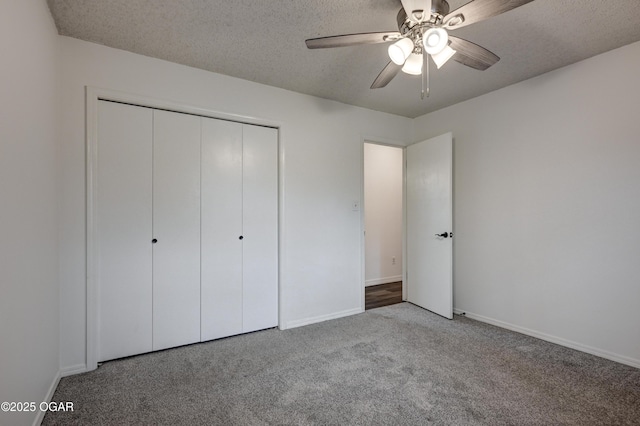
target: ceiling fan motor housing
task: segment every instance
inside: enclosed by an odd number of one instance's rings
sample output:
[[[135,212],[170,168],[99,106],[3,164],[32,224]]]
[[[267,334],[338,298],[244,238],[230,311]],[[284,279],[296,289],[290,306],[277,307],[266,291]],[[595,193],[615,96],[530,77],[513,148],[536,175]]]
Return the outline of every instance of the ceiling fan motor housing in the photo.
[[[430,26],[442,24],[443,18],[450,12],[450,6],[446,0],[432,0],[431,14],[428,20],[425,20],[425,23],[430,23]],[[404,8],[401,8],[398,13],[397,18],[397,23],[399,31],[402,35],[405,35],[415,28],[417,24],[409,19]]]

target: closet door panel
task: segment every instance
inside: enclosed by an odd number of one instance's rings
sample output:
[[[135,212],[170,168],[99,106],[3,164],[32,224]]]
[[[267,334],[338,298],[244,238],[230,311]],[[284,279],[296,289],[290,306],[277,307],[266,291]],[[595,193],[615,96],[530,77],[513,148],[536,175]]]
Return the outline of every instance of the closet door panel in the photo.
[[[145,108],[103,101],[98,102],[98,165],[95,177],[97,184],[95,211],[98,250],[97,269],[98,320],[99,336],[97,358],[101,361],[152,351],[152,249],[151,245],[152,223],[152,110]]]
[[[243,331],[248,332],[277,326],[278,322],[278,150],[278,135],[276,129],[250,125],[243,125],[243,297]]]
[[[204,341],[242,333],[242,242],[239,238],[242,234],[242,124],[227,121],[202,118],[202,184],[201,188],[202,216],[201,303],[201,339]]]
[[[154,111],[153,180],[153,238],[158,240],[153,246],[153,349],[158,350],[200,341],[200,144],[201,130],[199,117],[163,111]]]

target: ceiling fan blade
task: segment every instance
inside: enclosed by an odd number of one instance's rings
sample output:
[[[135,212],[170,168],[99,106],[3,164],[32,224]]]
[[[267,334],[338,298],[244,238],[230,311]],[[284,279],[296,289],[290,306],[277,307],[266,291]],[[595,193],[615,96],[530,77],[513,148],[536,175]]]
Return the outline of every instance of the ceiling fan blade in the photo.
[[[371,89],[381,88],[384,87],[395,77],[402,67],[402,65],[397,65],[391,60],[380,73],[372,84]]]
[[[473,0],[453,11],[444,17],[443,22],[446,29],[457,29],[483,20],[503,13],[526,4],[534,0]]]
[[[451,57],[458,62],[478,70],[485,70],[500,60],[498,56],[486,49],[476,44],[460,38],[459,37],[449,36],[450,43],[449,46],[457,52]]]
[[[349,46],[364,44],[369,44],[382,43],[397,40],[401,36],[399,32],[373,32],[371,33],[361,33],[357,34],[341,35],[309,39],[305,41],[306,44],[309,49],[325,48],[329,48]]]
[[[432,0],[401,0],[404,9],[408,18],[413,22],[418,22],[425,21],[430,19],[431,15]],[[422,14],[414,14],[413,11],[422,11]]]

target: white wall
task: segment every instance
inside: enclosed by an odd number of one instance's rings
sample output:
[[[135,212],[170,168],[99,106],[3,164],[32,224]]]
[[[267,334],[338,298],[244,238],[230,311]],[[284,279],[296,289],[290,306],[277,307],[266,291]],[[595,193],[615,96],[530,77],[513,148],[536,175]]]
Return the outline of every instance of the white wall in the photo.
[[[415,139],[420,140],[450,131],[454,134],[454,307],[470,315],[640,367],[640,261],[640,84],[637,76],[640,65],[640,43],[635,43],[527,81],[418,118],[415,122]]]
[[[59,362],[58,243],[57,185],[58,177],[56,141],[56,59],[57,33],[45,1],[3,0],[0,4],[0,148],[0,401],[32,401],[38,403],[47,399],[58,377]],[[0,425],[21,425],[32,424],[40,412],[15,413],[0,412]]]
[[[281,125],[283,192],[281,259],[282,326],[289,327],[361,310],[360,212],[351,211],[352,200],[361,199],[362,136],[376,140],[420,140],[449,131],[454,132],[455,192],[455,306],[471,315],[640,366],[640,312],[633,309],[640,296],[638,255],[640,247],[638,233],[640,169],[638,165],[640,121],[635,118],[640,89],[634,75],[640,64],[640,47],[638,43],[414,120],[414,133],[409,135],[411,120],[294,93],[63,37],[57,37],[44,2],[11,1],[0,4],[3,65],[0,69],[1,164],[2,226],[1,305],[0,399],[42,400],[55,377],[58,364],[58,306],[57,251],[57,222],[60,227],[60,362],[65,373],[82,370],[85,362],[85,141],[84,86],[91,85],[272,121]],[[56,130],[60,137],[61,184],[56,186]],[[56,70],[60,79],[60,97],[56,100]],[[61,215],[56,214],[56,193]]]
[[[63,165],[61,282],[61,361],[65,373],[82,370],[85,362],[85,130],[84,92],[86,85],[132,93],[218,111],[269,120],[280,125],[280,142],[283,153],[281,173],[283,177],[283,224],[281,246],[281,300],[282,326],[290,327],[327,318],[359,312],[361,308],[362,292],[361,250],[360,245],[361,213],[352,211],[352,201],[361,199],[362,175],[362,139],[364,133],[378,140],[408,141],[411,137],[411,119],[371,111],[216,74],[61,36],[60,41],[62,112],[62,157]]]
[[[366,237],[365,242],[365,286],[374,285],[398,281],[402,281],[402,241],[403,219],[403,148],[364,143],[364,200]]]

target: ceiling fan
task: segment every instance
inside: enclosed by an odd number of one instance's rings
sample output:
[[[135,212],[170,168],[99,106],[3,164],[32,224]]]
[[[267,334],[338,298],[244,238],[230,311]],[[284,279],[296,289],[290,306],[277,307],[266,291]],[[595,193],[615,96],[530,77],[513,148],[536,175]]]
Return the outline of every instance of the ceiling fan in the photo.
[[[503,13],[528,3],[534,0],[473,0],[451,12],[447,0],[401,0],[402,6],[397,15],[398,32],[373,32],[323,37],[305,40],[308,49],[340,47],[367,44],[393,42],[387,50],[391,60],[380,73],[371,85],[371,89],[385,87],[401,70],[407,74],[422,75],[422,97],[429,95],[429,56],[439,69],[450,59],[479,70],[485,70],[499,61],[499,57],[485,48],[461,38],[449,35],[448,31],[455,30]]]

